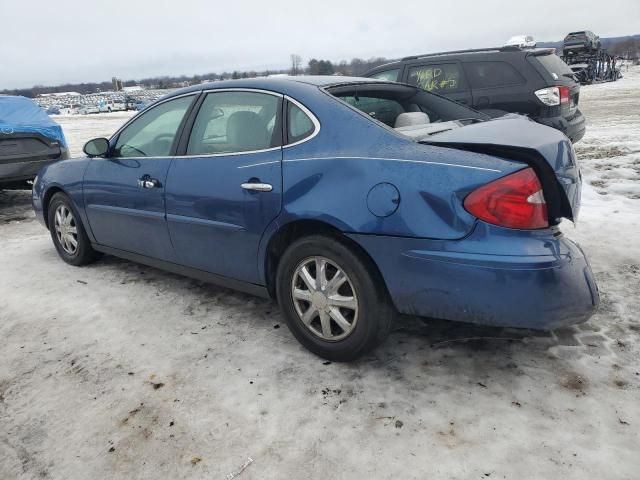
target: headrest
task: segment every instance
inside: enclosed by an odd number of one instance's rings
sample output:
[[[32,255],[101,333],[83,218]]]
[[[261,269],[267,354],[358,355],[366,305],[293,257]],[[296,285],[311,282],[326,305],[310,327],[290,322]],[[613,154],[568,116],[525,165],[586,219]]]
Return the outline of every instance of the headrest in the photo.
[[[399,128],[409,126],[429,124],[430,122],[429,116],[423,112],[406,112],[398,115],[395,121],[394,128]]]
[[[239,151],[256,150],[268,148],[269,144],[267,126],[261,117],[256,113],[249,111],[239,111],[232,114],[229,118],[227,124],[227,141],[229,145]]]

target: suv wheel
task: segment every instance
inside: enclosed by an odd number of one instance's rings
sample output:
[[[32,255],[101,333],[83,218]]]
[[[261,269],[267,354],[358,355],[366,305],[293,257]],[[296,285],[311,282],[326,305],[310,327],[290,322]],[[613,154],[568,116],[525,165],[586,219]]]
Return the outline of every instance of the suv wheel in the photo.
[[[276,286],[278,301],[282,309],[291,332],[307,349],[324,358],[336,361],[347,361],[355,359],[375,347],[388,335],[393,322],[394,310],[387,298],[386,291],[371,268],[347,246],[334,238],[322,236],[312,236],[297,241],[285,252],[279,265]]]
[[[84,265],[94,261],[101,255],[93,249],[84,229],[82,223],[76,213],[69,198],[64,193],[56,193],[52,198],[49,204],[48,211],[48,223],[50,232],[55,248],[62,259],[67,263],[76,266]]]

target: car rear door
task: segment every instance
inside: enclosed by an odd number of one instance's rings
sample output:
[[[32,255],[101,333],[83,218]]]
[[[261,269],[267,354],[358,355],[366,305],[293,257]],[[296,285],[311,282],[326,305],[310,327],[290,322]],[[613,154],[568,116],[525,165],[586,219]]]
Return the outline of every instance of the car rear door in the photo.
[[[109,158],[92,158],[85,173],[83,189],[86,209],[90,227],[97,243],[109,247],[167,261],[174,261],[174,255],[165,218],[165,192],[167,173],[176,147],[178,134],[197,95],[196,93],[163,101],[136,117],[112,138]]]
[[[181,156],[176,157],[169,170],[166,193],[166,212],[171,241],[175,249],[178,262],[184,265],[245,282],[258,283],[257,252],[261,237],[267,226],[280,212],[282,192],[282,130],[281,123],[283,95],[271,92],[247,89],[212,90],[203,96],[192,115],[180,145]]]
[[[459,103],[471,106],[472,96],[461,65],[458,61],[453,60],[445,62],[441,61],[437,62],[415,64],[407,65],[404,72],[405,82],[419,87],[430,92],[445,96]]]

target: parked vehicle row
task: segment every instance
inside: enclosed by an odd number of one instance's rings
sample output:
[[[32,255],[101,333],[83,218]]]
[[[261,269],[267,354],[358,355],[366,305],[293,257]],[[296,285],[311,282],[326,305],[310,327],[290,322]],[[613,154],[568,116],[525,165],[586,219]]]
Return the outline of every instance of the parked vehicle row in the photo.
[[[412,85],[379,80],[342,77],[303,77],[252,79],[211,83],[176,91],[137,114],[111,137],[91,140],[85,146],[86,157],[56,162],[43,168],[33,186],[33,205],[38,219],[49,229],[56,250],[65,262],[78,266],[95,261],[103,252],[278,300],[292,334],[309,350],[330,360],[351,360],[365,353],[386,338],[397,313],[516,327],[553,328],[587,320],[598,303],[598,290],[583,251],[563,235],[558,226],[563,217],[576,221],[580,204],[580,174],[572,144],[562,133],[518,114],[492,117],[421,88],[430,83],[453,94],[466,76],[467,61],[463,58],[432,66],[431,57],[416,57],[387,67],[384,72],[394,80],[413,78]],[[536,56],[520,56],[540,78],[541,84],[553,71]],[[553,104],[553,86],[534,87],[524,80],[535,97]],[[478,79],[491,78],[489,70],[475,69]]]
[[[64,101],[58,100],[58,98],[49,97],[36,99],[37,103],[44,108],[47,113],[51,115],[74,115],[79,114],[84,115],[98,113],[106,113],[122,111],[137,111],[141,110],[164,94],[165,91],[154,91],[141,92],[135,97],[126,95],[117,97],[110,95],[100,95],[96,94],[86,95],[77,95],[73,97],[65,97]]]
[[[380,66],[364,75],[368,77],[408,83],[447,97],[494,117],[510,113],[518,113],[528,116],[537,122],[560,130],[573,142],[579,141],[585,134],[585,119],[578,107],[580,91],[580,84],[575,80],[573,71],[556,55],[554,49],[536,49],[508,46],[500,48],[457,51],[407,57],[399,61]]]

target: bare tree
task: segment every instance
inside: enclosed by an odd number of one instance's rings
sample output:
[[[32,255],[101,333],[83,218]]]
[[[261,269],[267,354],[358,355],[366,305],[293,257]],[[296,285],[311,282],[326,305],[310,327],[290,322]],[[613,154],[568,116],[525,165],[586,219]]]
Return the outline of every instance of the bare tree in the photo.
[[[300,55],[296,54],[292,54],[290,55],[291,61],[291,69],[290,74],[293,76],[300,75],[298,74],[302,73],[301,67],[302,59]]]

